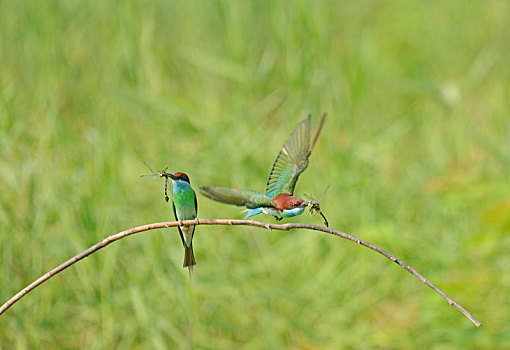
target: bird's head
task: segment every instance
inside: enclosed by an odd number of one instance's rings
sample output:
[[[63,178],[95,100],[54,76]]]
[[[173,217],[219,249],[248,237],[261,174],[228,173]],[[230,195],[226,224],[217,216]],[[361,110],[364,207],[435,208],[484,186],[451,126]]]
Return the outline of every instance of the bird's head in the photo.
[[[292,196],[292,195],[282,193],[284,194],[280,194],[272,200],[275,205],[276,209],[280,211],[293,209],[300,208],[306,208],[309,204],[305,201],[300,198]]]
[[[172,173],[167,173],[165,174],[173,180],[176,181],[180,180],[181,181],[188,182],[186,183],[190,184],[190,181],[188,175],[184,173],[180,172],[178,172],[171,174]],[[161,175],[161,172],[160,175],[162,177],[166,175]]]

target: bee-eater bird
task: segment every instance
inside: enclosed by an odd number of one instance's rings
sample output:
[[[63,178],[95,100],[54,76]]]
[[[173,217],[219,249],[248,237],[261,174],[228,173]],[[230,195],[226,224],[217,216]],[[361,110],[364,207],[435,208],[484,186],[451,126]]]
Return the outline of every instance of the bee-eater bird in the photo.
[[[316,211],[324,217],[320,210],[319,202],[315,201],[309,202],[297,197],[293,196],[294,189],[299,176],[308,166],[308,160],[322,128],[326,115],[323,116],[314,137],[311,142],[311,124],[312,116],[310,115],[300,122],[284,144],[273,165],[267,184],[265,194],[255,191],[214,186],[201,187],[201,192],[204,196],[223,203],[246,207],[247,218],[263,213],[274,216],[278,221],[285,217],[292,217],[302,214],[305,208],[309,207],[310,211]]]
[[[169,177],[172,182],[172,200],[174,216],[180,223],[185,220],[197,220],[197,201],[195,193],[190,184],[189,177],[184,173],[179,172],[173,173],[168,173],[164,170],[159,172],[159,177],[165,177],[165,198],[168,203],[169,199],[167,193],[167,182]],[[188,267],[191,279],[193,272],[193,266],[196,265],[193,250],[192,241],[195,229],[195,225],[189,226],[185,226],[179,225],[178,228],[183,245],[185,250],[183,267]]]

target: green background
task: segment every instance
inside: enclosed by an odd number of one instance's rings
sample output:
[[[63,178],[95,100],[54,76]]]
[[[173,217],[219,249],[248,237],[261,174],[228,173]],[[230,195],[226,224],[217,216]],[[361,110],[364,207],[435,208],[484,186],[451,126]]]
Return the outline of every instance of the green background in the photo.
[[[332,185],[322,205],[332,227],[369,241],[398,256],[444,290],[485,324],[479,329],[427,287],[384,257],[343,239],[311,231],[273,232],[247,227],[198,227],[194,242],[197,264],[193,288],[182,265],[183,251],[176,229],[150,231],[124,239],[84,260],[37,288],[0,317],[0,345],[1,349],[112,348],[282,349],[504,348],[510,344],[510,34],[510,4],[506,1],[195,1],[32,1],[0,0],[0,298],[2,303],[39,276],[105,237],[131,227],[172,219],[160,179],[139,178],[148,172],[142,161],[157,169],[187,172],[195,189],[204,184],[263,190],[273,161],[286,137],[308,113],[329,115],[307,171],[300,178],[295,191],[319,197],[328,183]],[[200,218],[239,218],[239,208],[218,204],[199,195]],[[286,222],[322,223],[320,218],[306,214]],[[274,223],[269,216],[255,218]]]

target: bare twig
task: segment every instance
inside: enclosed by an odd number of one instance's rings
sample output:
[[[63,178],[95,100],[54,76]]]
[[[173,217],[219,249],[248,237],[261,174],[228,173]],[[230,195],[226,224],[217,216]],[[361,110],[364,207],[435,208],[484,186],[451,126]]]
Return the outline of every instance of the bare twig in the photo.
[[[468,318],[478,327],[482,325],[474,316],[451,298],[439,288],[425,278],[404,262],[382,249],[370,243],[340,231],[325,227],[315,225],[300,223],[273,224],[244,220],[231,220],[201,219],[197,224],[204,225],[241,225],[258,227],[270,230],[277,230],[306,229],[324,232],[347,239],[375,251],[396,263],[431,288],[448,302],[461,312]],[[100,249],[105,247],[111,243],[127,236],[137,233],[154,229],[173,227],[180,225],[178,221],[171,222],[155,223],[130,229],[108,237],[60,265],[39,278],[23,289],[0,307],[0,315],[8,309],[15,303],[32,290],[47,280],[75,263]],[[181,221],[183,226],[197,225],[196,220]]]

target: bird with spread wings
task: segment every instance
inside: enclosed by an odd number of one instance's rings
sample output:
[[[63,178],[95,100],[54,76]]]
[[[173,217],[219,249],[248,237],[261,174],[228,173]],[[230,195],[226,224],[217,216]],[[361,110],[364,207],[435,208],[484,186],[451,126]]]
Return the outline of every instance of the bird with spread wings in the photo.
[[[201,187],[201,192],[204,196],[223,203],[246,207],[247,218],[263,213],[273,216],[279,221],[284,217],[292,217],[302,214],[306,208],[321,214],[327,223],[326,219],[320,210],[319,204],[316,200],[306,201],[293,195],[296,183],[299,177],[306,169],[309,163],[309,157],[316,143],[327,115],[323,116],[312,140],[311,126],[312,116],[310,115],[300,122],[286,141],[279,153],[273,165],[267,184],[265,194],[257,191],[229,188],[217,186],[211,186]]]

